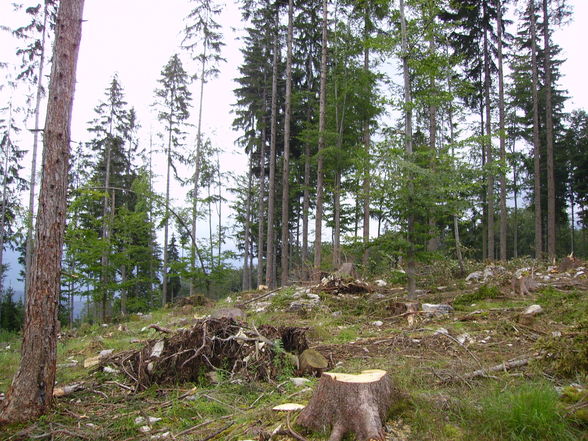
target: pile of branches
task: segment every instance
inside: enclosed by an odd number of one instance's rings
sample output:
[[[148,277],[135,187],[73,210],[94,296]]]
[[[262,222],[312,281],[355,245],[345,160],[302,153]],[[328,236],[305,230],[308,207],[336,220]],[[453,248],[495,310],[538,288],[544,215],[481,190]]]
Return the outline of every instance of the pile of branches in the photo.
[[[268,381],[277,377],[280,368],[290,362],[289,352],[299,354],[309,346],[306,337],[307,328],[278,328],[267,325],[258,328],[227,318],[208,318],[200,320],[190,329],[183,329],[172,335],[158,340],[151,340],[140,350],[128,351],[111,356],[102,364],[114,364],[134,383],[136,391],[144,390],[153,384],[174,384],[188,381],[199,382],[207,372],[220,371],[231,379],[238,377],[246,381],[261,380]]]
[[[334,295],[343,294],[363,294],[372,292],[372,289],[368,283],[364,281],[347,277],[340,277],[335,274],[331,274],[330,276],[323,278],[320,284],[314,287],[313,291],[317,293],[329,293]]]

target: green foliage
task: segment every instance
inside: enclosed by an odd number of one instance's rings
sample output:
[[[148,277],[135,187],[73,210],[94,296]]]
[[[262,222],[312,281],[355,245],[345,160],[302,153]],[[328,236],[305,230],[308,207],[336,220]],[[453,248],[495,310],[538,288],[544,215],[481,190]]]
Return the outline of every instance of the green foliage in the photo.
[[[0,329],[9,332],[15,332],[21,329],[24,317],[24,308],[22,301],[14,302],[13,298],[14,292],[12,288],[8,288],[0,297]]]
[[[577,439],[572,427],[559,412],[558,403],[558,395],[553,386],[545,383],[528,383],[516,386],[511,386],[504,390],[497,389],[481,400],[478,416],[479,420],[478,424],[472,426],[473,430],[491,439],[498,439],[510,441],[571,441]]]
[[[584,375],[588,374],[588,319],[584,319],[572,328],[569,332],[559,337],[548,336],[540,338],[535,345],[535,348],[545,354],[543,358],[539,360],[539,364],[558,376],[570,378],[574,378],[579,375]]]
[[[465,306],[469,305],[478,301],[489,299],[494,299],[501,296],[500,288],[496,286],[488,285],[484,284],[475,291],[471,293],[462,294],[455,299],[452,306]]]

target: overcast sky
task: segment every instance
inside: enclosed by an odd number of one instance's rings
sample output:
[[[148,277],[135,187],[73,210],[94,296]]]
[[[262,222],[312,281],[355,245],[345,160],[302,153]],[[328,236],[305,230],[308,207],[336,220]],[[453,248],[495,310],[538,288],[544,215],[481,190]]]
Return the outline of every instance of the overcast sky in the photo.
[[[161,69],[178,49],[184,24],[183,20],[190,6],[186,0],[86,0],[78,70],[72,130],[72,141],[87,141],[87,122],[93,118],[93,109],[101,99],[114,73],[118,73],[128,103],[136,108],[141,128],[140,138],[144,144],[148,142],[150,134],[155,135],[160,128],[151,106]],[[215,145],[226,151],[221,160],[222,170],[245,171],[246,159],[233,144],[237,135],[231,128],[232,121],[231,106],[235,100],[232,92],[235,87],[234,78],[238,76],[238,67],[241,61],[240,42],[236,39],[243,26],[238,8],[233,2],[228,1],[218,21],[223,24],[225,46],[222,54],[228,61],[221,66],[221,75],[206,87],[203,126]],[[554,42],[564,48],[561,57],[567,60],[562,67],[562,85],[569,93],[568,110],[580,108],[588,109],[588,88],[586,82],[587,61],[586,46],[588,39],[588,0],[570,0],[574,10],[573,22],[555,33]],[[13,11],[9,0],[0,0],[0,25],[14,26],[23,23]],[[14,57],[15,43],[6,33],[0,33],[0,61],[16,62]],[[185,190],[175,189],[175,202],[182,204]],[[5,90],[0,95],[4,105],[8,97]],[[195,84],[193,90],[195,107],[198,96]],[[193,109],[191,122],[196,123],[196,111]],[[193,143],[193,134],[188,140]]]

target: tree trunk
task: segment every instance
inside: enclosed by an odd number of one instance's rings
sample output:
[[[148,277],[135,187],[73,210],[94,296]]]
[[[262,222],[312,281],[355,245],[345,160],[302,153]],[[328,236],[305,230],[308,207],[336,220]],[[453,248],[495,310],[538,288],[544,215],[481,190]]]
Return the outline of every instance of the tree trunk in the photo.
[[[75,84],[77,60],[81,35],[83,0],[61,0],[59,7],[45,129],[44,134],[43,173],[39,200],[36,235],[36,246],[33,255],[21,353],[21,363],[0,410],[0,424],[29,420],[43,414],[51,403],[56,367],[56,351],[62,251],[65,225],[70,145],[70,126]]]
[[[535,246],[535,259],[542,259],[542,250],[543,246],[542,237],[542,222],[541,199],[541,177],[540,156],[539,119],[538,75],[537,58],[537,41],[535,7],[535,0],[529,0],[530,25],[531,41],[531,57],[532,79],[533,120],[533,143],[534,165],[534,174],[535,234],[534,242]]]
[[[320,77],[319,114],[319,130],[317,170],[317,188],[316,205],[315,228],[314,259],[314,272],[313,277],[315,281],[320,280],[322,237],[323,194],[324,166],[323,150],[325,146],[326,110],[326,87],[327,65],[327,47],[328,41],[327,34],[328,12],[328,4],[327,0],[323,0],[322,40]]]
[[[283,164],[282,187],[282,201],[281,220],[282,224],[281,237],[281,285],[286,286],[289,276],[289,240],[290,236],[289,227],[289,168],[290,144],[291,97],[292,93],[292,52],[293,30],[293,0],[289,0],[288,5],[288,20],[287,43],[286,72],[286,91],[285,104],[284,127],[284,143]]]
[[[41,37],[41,41],[37,82],[37,87],[35,101],[35,116],[33,134],[33,140],[31,166],[31,172],[29,194],[29,205],[28,209],[29,223],[27,227],[27,232],[25,262],[25,282],[23,303],[26,304],[26,294],[28,285],[30,282],[30,271],[32,260],[32,254],[34,246],[34,217],[36,184],[38,143],[40,128],[40,110],[43,93],[44,70],[45,64],[45,50],[47,23],[49,14],[47,1],[44,5],[43,27]]]
[[[264,224],[265,214],[264,210],[265,184],[265,149],[266,139],[265,116],[265,109],[264,107],[264,115],[261,124],[260,154],[259,163],[259,178],[258,225],[258,253],[257,282],[257,286],[263,285],[264,261]],[[263,102],[265,107],[266,99],[266,92],[264,87],[263,96]]]
[[[242,277],[242,291],[248,291],[252,289],[251,282],[250,250],[251,234],[251,218],[252,188],[252,159],[250,155],[248,166],[249,166],[248,173],[248,181],[246,201],[246,206],[244,240],[243,272]]]
[[[168,132],[169,140],[168,138],[167,160],[166,183],[165,210],[164,239],[163,259],[162,278],[162,307],[166,305],[168,299],[167,286],[168,258],[169,226],[168,228],[169,220],[169,207],[170,189],[171,155],[172,133],[171,121]]]
[[[370,148],[371,144],[370,129],[370,121],[366,115],[363,122],[363,140],[365,155],[365,160],[363,174],[363,183],[362,188],[363,198],[363,245],[364,249],[362,259],[362,264],[367,271],[369,260],[369,250],[368,250],[370,231],[370,189],[371,185],[370,166]],[[368,7],[365,5],[364,18],[364,61],[363,68],[365,76],[370,73],[369,68],[370,54],[368,44],[369,31],[368,26],[369,18]],[[370,92],[369,87],[365,92],[367,97]]]
[[[503,48],[503,33],[502,6],[503,0],[499,0],[497,6],[497,25],[498,29],[497,33],[498,41],[498,76],[499,96],[498,100],[499,114],[499,126],[500,158],[503,168],[506,161],[505,105],[504,94]],[[506,171],[503,169],[500,174],[500,231],[499,235],[500,251],[500,261],[507,261],[507,221],[508,217],[506,200],[507,196],[506,179]]]
[[[334,373],[323,373],[311,399],[308,404],[298,417],[297,424],[316,431],[323,431],[328,428],[332,428],[329,441],[341,441],[346,434],[351,433],[356,435],[358,441],[385,441],[384,425],[388,411],[394,397],[394,387],[391,380],[385,370],[367,370],[358,375]]]
[[[488,167],[487,172],[487,231],[488,236],[487,251],[487,258],[492,262],[495,258],[495,233],[494,218],[495,214],[494,203],[494,172],[492,171],[493,163],[493,151],[491,127],[491,111],[490,90],[491,86],[490,65],[490,54],[488,36],[488,31],[485,29],[484,34],[484,99],[485,103],[486,119],[485,123],[486,127],[485,134],[487,138],[485,142],[486,146],[486,163]],[[488,13],[486,2],[483,2],[484,8],[484,16],[486,17]]]
[[[518,258],[518,186],[518,176],[516,162],[513,165],[513,196],[514,200],[513,213],[513,258]],[[515,142],[513,141],[512,145],[512,149],[513,155],[516,151],[515,146]]]
[[[191,228],[192,236],[196,241],[197,229],[197,217],[198,213],[197,209],[198,201],[198,188],[200,176],[202,141],[202,124],[203,102],[203,97],[205,80],[206,64],[206,45],[204,45],[204,54],[201,65],[200,86],[200,95],[196,144],[195,169],[193,181],[192,222]],[[190,254],[190,261],[191,271],[195,274],[196,268],[196,252],[195,247],[191,247]],[[196,278],[194,274],[191,276],[190,291],[190,296],[196,295]]]
[[[268,194],[267,235],[267,246],[266,257],[267,261],[266,276],[266,285],[271,289],[275,289],[276,281],[274,277],[276,259],[274,243],[275,239],[275,232],[274,225],[275,221],[276,171],[276,153],[277,131],[277,105],[278,57],[278,35],[277,26],[278,18],[276,13],[276,28],[273,45],[272,76],[271,120],[270,123],[270,158],[269,181]]]
[[[334,203],[334,218],[333,239],[332,260],[333,268],[335,269],[339,268],[340,262],[340,247],[341,225],[341,173],[338,169],[335,174]]]
[[[548,258],[551,260],[556,258],[556,213],[554,163],[553,118],[552,91],[551,54],[550,37],[548,0],[543,0],[543,8],[544,24],[543,28],[544,38],[544,58],[545,80],[546,95],[545,99],[546,111],[546,120],[547,186],[547,246]]]
[[[410,84],[410,76],[408,62],[409,57],[408,48],[406,19],[404,9],[404,0],[400,0],[401,38],[402,36],[402,59],[403,69],[405,117],[405,150],[407,161],[412,161],[413,150],[412,129],[412,102]],[[407,238],[408,242],[407,259],[407,281],[408,299],[415,299],[416,282],[415,253],[415,238],[414,215],[410,201],[414,192],[414,186],[412,178],[409,174],[408,178],[408,191],[409,195],[407,206]]]
[[[0,215],[0,305],[2,299],[1,297],[4,292],[4,259],[3,261],[4,253],[4,247],[5,245],[4,240],[6,232],[6,221],[7,205],[8,189],[9,167],[9,150],[12,142],[11,139],[12,115],[12,104],[9,104],[8,133],[8,140],[6,144],[6,151],[4,151],[4,163],[2,169],[3,176],[2,189],[2,198],[1,203],[2,205]]]

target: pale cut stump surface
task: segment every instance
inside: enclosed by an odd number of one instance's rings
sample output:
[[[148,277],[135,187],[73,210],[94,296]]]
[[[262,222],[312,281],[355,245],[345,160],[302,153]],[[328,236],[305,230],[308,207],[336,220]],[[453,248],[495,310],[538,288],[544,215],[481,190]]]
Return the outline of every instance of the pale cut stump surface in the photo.
[[[316,431],[324,431],[332,428],[329,441],[339,441],[348,433],[354,433],[359,441],[385,441],[384,422],[395,394],[395,390],[391,379],[387,372],[382,370],[367,370],[357,375],[338,373],[324,373],[321,377],[314,393],[309,403],[299,416],[297,422],[301,426]]]

